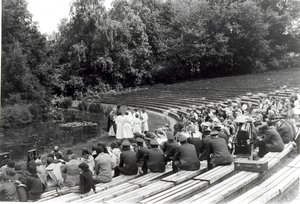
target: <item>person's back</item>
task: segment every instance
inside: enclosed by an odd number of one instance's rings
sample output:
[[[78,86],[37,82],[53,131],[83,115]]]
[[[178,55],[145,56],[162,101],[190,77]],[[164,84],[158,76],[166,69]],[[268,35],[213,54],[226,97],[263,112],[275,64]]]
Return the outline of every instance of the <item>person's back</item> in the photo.
[[[170,158],[168,157],[174,157],[175,154],[180,145],[176,141],[172,139],[173,140],[169,140],[164,143],[162,147],[162,149],[164,152],[166,156],[166,157]]]
[[[96,192],[95,187],[95,186],[92,173],[89,168],[89,167],[86,163],[82,162],[84,163],[79,164],[79,168],[83,171],[82,172],[80,175],[80,184],[79,193],[82,194],[88,193],[92,188],[94,192]]]
[[[103,183],[110,182],[112,179],[112,172],[111,174],[112,168],[111,161],[111,157],[109,154],[102,152],[101,151],[95,159],[95,175],[96,173],[95,179],[96,183]]]
[[[283,142],[284,143],[286,144],[292,141],[293,141],[293,127],[287,122],[283,120],[281,120],[281,122],[280,120],[276,126],[277,127],[277,131],[281,137]]]
[[[227,145],[225,139],[217,137],[216,138],[212,137],[212,138],[209,142],[209,143],[211,146],[211,153],[215,154],[214,155],[213,160],[212,158],[212,163],[216,165],[223,164],[231,164],[233,161],[233,159],[230,153],[229,153]]]
[[[120,167],[122,167],[122,168],[121,172],[128,175],[135,175],[137,172],[137,163],[136,156],[135,152],[130,150],[126,150],[121,153],[120,160]]]
[[[163,151],[156,147],[148,150],[148,156],[149,158],[147,162],[147,166],[150,170],[152,172],[164,172],[165,170],[165,159]]]
[[[44,187],[42,181],[38,175],[37,176],[36,165],[32,163],[29,165],[28,166],[28,170],[29,174],[26,179],[26,185],[28,193],[29,199],[30,200],[35,201],[39,199],[40,199],[41,194],[44,192]]]
[[[76,185],[79,185],[79,178],[80,170],[78,166],[80,163],[77,159],[77,157],[74,153],[71,157],[71,160],[65,164],[64,170],[66,174],[65,183],[68,187],[72,187]]]
[[[284,148],[284,144],[282,140],[282,139],[277,131],[273,127],[269,127],[266,131],[265,134],[265,138],[266,146],[270,152],[281,152]]]

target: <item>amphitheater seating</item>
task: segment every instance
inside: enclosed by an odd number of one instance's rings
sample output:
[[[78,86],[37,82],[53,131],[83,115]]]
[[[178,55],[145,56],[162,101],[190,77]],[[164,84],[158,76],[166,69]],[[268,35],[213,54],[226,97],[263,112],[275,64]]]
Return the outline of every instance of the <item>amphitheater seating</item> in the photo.
[[[280,170],[269,178],[259,185],[253,188],[231,201],[231,203],[237,204],[242,203],[248,204],[249,203],[266,203],[282,193],[291,185],[296,181],[299,180],[300,174],[300,156],[298,156],[291,162],[285,167]]]

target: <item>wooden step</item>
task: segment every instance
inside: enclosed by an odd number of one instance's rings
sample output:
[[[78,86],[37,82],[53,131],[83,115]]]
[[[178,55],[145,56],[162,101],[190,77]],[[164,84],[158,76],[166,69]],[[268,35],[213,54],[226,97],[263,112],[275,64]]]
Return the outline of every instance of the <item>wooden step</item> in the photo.
[[[204,191],[198,194],[197,194],[186,200],[183,202],[192,203],[216,203],[221,201],[226,197],[230,195],[234,192],[245,186],[259,177],[259,173],[255,173],[242,171],[227,179]]]
[[[177,185],[177,184],[181,183],[198,175],[202,172],[207,168],[207,163],[205,162],[201,162],[200,169],[198,170],[192,171],[188,171],[182,170],[176,173],[162,179],[162,181],[172,182]]]
[[[156,182],[146,186],[127,193],[121,195],[115,198],[109,200],[106,202],[113,203],[130,203],[137,202],[141,200],[149,197],[153,195],[168,189],[174,186],[174,183],[170,182],[158,181]]]
[[[196,180],[200,180],[209,182],[209,184],[212,184],[219,180],[225,176],[228,175],[234,171],[234,164],[227,166],[220,166],[213,168],[213,169],[206,172],[192,179]]]

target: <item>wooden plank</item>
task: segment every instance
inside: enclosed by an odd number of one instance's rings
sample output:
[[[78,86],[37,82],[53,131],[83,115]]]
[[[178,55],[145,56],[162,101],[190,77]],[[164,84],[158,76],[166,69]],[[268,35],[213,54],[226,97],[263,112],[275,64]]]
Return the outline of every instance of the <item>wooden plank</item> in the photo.
[[[274,155],[274,157],[282,159],[284,157],[291,152],[293,148],[293,144],[291,142],[287,144],[285,144],[285,147],[283,151],[278,153],[278,155],[277,153],[275,157]]]
[[[247,204],[254,200],[255,198],[254,199],[253,195],[257,195],[258,196],[264,193],[267,189],[262,187],[263,186],[255,186],[255,187],[246,192],[233,200],[230,201],[230,203],[235,204]]]
[[[159,181],[157,182],[156,182],[141,188],[135,190],[124,194],[115,198],[109,200],[106,202],[113,203],[121,203],[119,202],[126,203],[130,203],[137,202],[144,199],[149,197],[160,192],[170,188],[174,186],[174,183],[170,182]]]
[[[147,183],[153,180],[168,174],[172,171],[172,168],[167,169],[165,172],[159,173],[149,173],[145,175],[139,177],[129,181],[129,183],[136,184],[142,186],[148,185],[147,184]]]
[[[207,168],[207,166],[206,161],[205,163],[201,163],[200,168],[199,170],[192,171],[188,171],[182,170],[176,173],[162,179],[162,181],[173,182],[176,184],[177,184],[181,183],[198,175],[202,172]]]
[[[160,200],[164,199],[164,198],[179,192],[184,188],[186,188],[190,186],[191,185],[195,185],[195,184],[200,181],[191,180],[189,180],[181,184],[175,186],[171,188],[154,195],[139,202],[140,203],[155,203],[159,201]]]
[[[300,168],[300,155],[298,156],[291,162],[287,165],[287,167]]]
[[[279,163],[280,159],[275,157],[276,158],[272,158],[268,163],[268,169],[270,169],[275,165],[278,163]]]
[[[194,178],[194,179],[198,180],[207,181],[210,183],[208,184],[212,184],[219,180],[225,176],[233,172],[234,170],[234,166],[233,164],[229,166],[220,166],[209,171]]]
[[[187,188],[181,189],[181,191],[179,192],[164,198],[164,199],[157,202],[155,203],[159,204],[172,202],[191,194],[196,191],[201,189],[208,185],[208,182],[206,181],[197,181],[199,182],[192,185]]]
[[[108,189],[98,193],[82,199],[79,201],[77,201],[81,203],[98,202],[102,202],[105,200],[113,198],[119,196],[128,192],[134,191],[134,190],[139,188],[139,185],[132,184],[126,183],[124,183],[119,185]]]
[[[186,202],[193,202],[202,203],[200,202],[209,203],[215,203],[220,201],[231,194],[235,191],[246,185],[257,178],[258,178],[259,174],[260,173],[244,172],[239,172],[233,176],[214,186],[186,200]]]
[[[237,171],[242,171],[257,172],[262,173],[268,169],[268,161],[260,161],[248,160],[246,161],[240,161],[234,162],[234,170]]]

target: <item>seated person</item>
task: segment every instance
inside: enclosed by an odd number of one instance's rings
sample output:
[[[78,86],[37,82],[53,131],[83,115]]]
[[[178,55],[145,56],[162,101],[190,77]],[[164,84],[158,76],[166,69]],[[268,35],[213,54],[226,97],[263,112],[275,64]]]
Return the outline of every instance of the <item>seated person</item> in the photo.
[[[96,193],[95,185],[94,182],[92,173],[89,168],[88,164],[84,163],[79,164],[79,166],[78,166],[82,171],[81,175],[80,173],[80,178],[79,193],[81,194],[85,194],[89,192],[92,188],[95,193]]]
[[[168,141],[167,139],[167,141],[163,143],[161,148],[165,155],[166,160],[166,163],[172,161],[172,166],[173,172],[177,172],[178,170],[178,169],[174,164],[175,154],[180,145],[179,145],[177,141],[175,141],[175,138],[171,131],[167,131],[166,133]]]
[[[29,173],[28,177],[26,179],[26,184],[29,200],[34,201],[35,201],[39,200],[42,193],[44,192],[45,188],[43,183],[39,176],[37,174],[36,164],[34,162],[30,162],[28,163],[28,167],[27,169]]]
[[[95,174],[94,179],[95,183],[106,183],[111,181],[112,179],[112,167],[111,156],[107,153],[105,153],[103,147],[101,146],[96,147],[97,156],[95,159]]]
[[[208,142],[210,147],[210,150],[211,164],[218,166],[221,165],[229,165],[233,162],[233,158],[228,149],[227,143],[226,143],[225,139],[219,137],[219,132],[214,130],[210,133],[211,138]]]
[[[152,172],[164,172],[165,170],[165,159],[164,154],[162,150],[158,148],[159,144],[155,139],[152,139],[150,142],[151,147],[148,151],[147,158],[147,168]]]
[[[80,170],[78,166],[81,163],[77,160],[77,156],[78,155],[74,154],[70,157],[71,160],[65,164],[66,165],[61,167],[63,173],[65,173],[66,177],[64,181],[65,185],[69,187],[73,187],[74,186],[79,185],[79,178]]]
[[[136,139],[137,145],[136,153],[137,155],[137,161],[138,167],[141,167],[144,175],[145,174],[147,173],[147,165],[145,160],[148,153],[148,148],[144,146],[144,140],[139,137]]]
[[[194,145],[187,143],[187,138],[185,135],[181,134],[178,137],[178,139],[181,145],[180,146],[177,151],[175,155],[175,164],[179,169],[184,170],[190,171],[197,170],[200,168],[200,162],[197,155],[196,150]]]
[[[122,143],[122,152],[120,158],[120,165],[115,168],[115,172],[114,177],[119,176],[120,172],[121,173],[125,175],[136,175],[138,170],[136,155],[136,153],[130,149],[130,143],[128,140],[124,140]]]
[[[262,158],[266,153],[271,152],[281,152],[284,148],[284,144],[279,134],[274,127],[270,126],[267,125],[267,123],[263,123],[259,126],[258,127],[260,134],[261,132],[261,137],[259,140],[259,151],[258,156]]]

